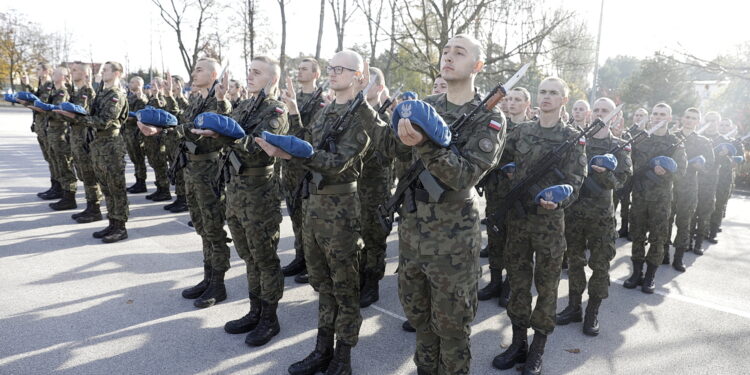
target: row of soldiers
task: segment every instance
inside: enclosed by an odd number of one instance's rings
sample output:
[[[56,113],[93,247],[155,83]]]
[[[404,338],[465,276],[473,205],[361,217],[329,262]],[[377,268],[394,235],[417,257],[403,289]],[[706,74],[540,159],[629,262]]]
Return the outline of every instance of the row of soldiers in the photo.
[[[481,45],[469,35],[456,35],[444,46],[441,59],[441,77],[435,83],[435,94],[421,101],[389,99],[382,73],[352,51],[337,52],[327,65],[329,96],[317,84],[322,72],[314,58],[301,61],[298,72],[299,91],[289,79],[284,90],[279,90],[280,66],[272,58],[256,57],[249,67],[245,99],[214,59],[200,59],[191,75],[192,96],[183,98],[180,80],[154,81],[148,90],[138,78],[130,79],[129,94],[118,85],[123,69],[116,61],[104,64],[102,89],[96,93],[86,84],[87,64],[77,63],[70,68],[74,84],[69,100],[86,108],[87,116],[59,109],[35,113],[34,125],[55,185],[59,183],[62,200],[75,201],[75,175],[61,177],[52,141],[57,131],[69,131],[74,168],[86,187],[87,210],[77,217],[81,223],[101,219],[99,190],[106,198],[109,226],[93,235],[111,243],[127,237],[128,203],[124,172],[125,149],[135,164],[140,149],[156,174],[156,200],[170,200],[167,174],[176,186],[178,212],[185,203],[203,246],[204,279],[181,294],[202,309],[226,299],[224,276],[229,267],[228,226],[237,252],[247,265],[249,313],[223,327],[229,334],[247,333],[246,344],[262,347],[281,331],[276,311],[283,294],[284,276],[308,274],[310,283],[319,295],[318,332],[314,351],[289,367],[289,374],[351,374],[351,350],[357,343],[362,318],[359,310],[378,300],[378,284],[384,273],[387,226],[380,226],[381,205],[399,198],[399,296],[408,320],[404,327],[416,331],[415,361],[419,374],[468,374],[471,356],[469,337],[479,300],[499,297],[513,324],[512,344],[491,362],[503,370],[524,363],[524,374],[541,374],[545,342],[557,324],[584,321],[583,333],[598,335],[598,311],[609,285],[609,266],[615,252],[615,207],[630,195],[629,230],[632,237],[634,273],[625,285],[653,293],[655,273],[668,245],[670,212],[674,212],[677,229],[674,266],[678,268],[691,237],[694,251],[711,232],[711,213],[682,207],[709,183],[698,177],[719,175],[718,165],[734,166],[727,146],[716,152],[696,130],[701,112],[691,108],[683,114],[680,129],[668,129],[672,109],[665,103],[656,104],[649,119],[626,130],[614,102],[604,97],[594,102],[590,124],[574,110],[572,123],[562,117],[570,93],[567,84],[559,78],[546,78],[537,89],[538,113],[531,115],[529,90],[507,86],[483,98],[475,90],[474,80],[484,67]],[[280,235],[281,199],[286,200],[295,233],[295,260],[282,268],[276,251]],[[479,290],[481,231],[477,186],[485,193],[491,283]],[[54,93],[64,86],[64,72],[58,67],[49,81],[42,77],[36,94],[51,105],[63,102]],[[561,313],[556,314],[557,291],[565,254],[569,258],[570,303]],[[148,119],[148,104],[176,118],[176,127]],[[145,166],[137,168],[131,194],[145,190]],[[704,130],[720,145],[736,143],[715,127]],[[589,298],[584,319],[581,307],[582,294],[588,285]],[[87,162],[74,153],[85,155],[92,170],[88,183],[83,172]],[[531,282],[539,295],[532,312]],[[583,270],[587,263],[595,272],[588,281]],[[399,181],[393,194],[393,167]],[[527,329],[535,331],[529,346]],[[408,177],[420,169],[419,178]]]

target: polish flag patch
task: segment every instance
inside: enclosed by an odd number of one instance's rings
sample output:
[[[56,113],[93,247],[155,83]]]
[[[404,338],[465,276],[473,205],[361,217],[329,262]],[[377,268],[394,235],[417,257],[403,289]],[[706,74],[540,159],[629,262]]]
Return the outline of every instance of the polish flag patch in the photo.
[[[276,113],[282,114],[284,113],[284,109],[279,107],[275,107],[275,109],[274,109]]]
[[[586,140],[584,136],[583,136],[579,138],[578,143],[580,145],[586,145]]]
[[[624,150],[629,152],[632,151],[632,147],[630,145],[626,145],[624,148]]]
[[[497,131],[500,131],[502,128],[502,124],[494,120],[491,120],[487,127],[489,127]]]
[[[115,102],[119,102],[119,98],[115,96],[116,97],[112,97],[111,101],[117,103]]]
[[[323,106],[324,108],[326,104],[324,103],[326,102],[321,102],[320,105],[321,109]]]

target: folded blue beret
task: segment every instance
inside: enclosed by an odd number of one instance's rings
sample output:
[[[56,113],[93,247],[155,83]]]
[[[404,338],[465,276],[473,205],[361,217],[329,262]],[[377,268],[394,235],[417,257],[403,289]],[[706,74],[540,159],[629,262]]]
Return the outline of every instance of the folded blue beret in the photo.
[[[293,156],[301,158],[310,158],[314,152],[312,145],[306,141],[291,135],[278,135],[263,131],[262,138],[271,144],[282,149],[283,150]]]
[[[573,191],[573,186],[567,184],[555,185],[547,188],[538,193],[535,198],[535,202],[539,203],[540,199],[544,198],[543,199],[550,202],[559,203],[566,199],[571,195]]]
[[[144,89],[151,89],[152,86],[149,84],[145,84],[144,87]]]
[[[4,94],[4,100],[13,103],[18,103],[16,100],[16,94]]]
[[[505,173],[515,173],[516,168],[516,164],[513,162],[509,162],[511,163],[506,164],[499,169]]]
[[[132,111],[129,111],[128,113],[128,117],[137,117],[137,113]]]
[[[737,164],[741,164],[744,163],[745,159],[743,156],[739,155],[732,157],[732,161]]]
[[[149,106],[149,107],[143,109],[136,112],[136,116],[139,122],[149,125],[160,127],[177,126],[177,118],[173,115],[165,110],[159,109],[154,108]]]
[[[225,136],[237,139],[242,138],[247,134],[245,132],[242,128],[235,120],[230,117],[210,112],[206,112],[198,115],[194,121],[196,128],[201,129],[208,129]]]
[[[392,127],[397,133],[399,120],[403,118],[408,118],[412,124],[419,126],[432,141],[446,148],[450,144],[451,138],[450,128],[431,105],[423,101],[415,100],[406,100],[397,105],[392,116]]]
[[[660,166],[670,173],[674,173],[677,169],[677,164],[674,159],[666,156],[658,156],[651,159],[649,163],[652,169],[657,166]]]
[[[55,109],[59,109],[59,107],[55,105],[45,103],[39,100],[36,100],[33,105],[35,107],[41,109],[45,111],[50,111]]]
[[[62,110],[73,113],[86,116],[88,113],[85,108],[79,105],[74,104],[69,102],[64,102],[59,105]]]
[[[590,165],[594,165],[605,168],[608,170],[613,171],[617,168],[618,161],[614,155],[610,154],[604,154],[602,155],[597,155],[593,157],[590,162]]]
[[[37,96],[32,93],[28,92],[18,92],[16,95],[16,99],[28,102],[32,102],[32,103],[40,99]]]
[[[404,100],[417,100],[418,98],[418,94],[412,91],[407,91],[401,94],[401,99]]]
[[[702,155],[700,155],[693,158],[688,161],[688,164],[695,164],[702,167],[703,166],[705,165],[706,161],[705,157]]]
[[[725,150],[729,157],[730,156],[734,156],[737,154],[737,150],[735,146],[733,144],[729,143],[721,143],[714,148],[715,153],[720,153]]]

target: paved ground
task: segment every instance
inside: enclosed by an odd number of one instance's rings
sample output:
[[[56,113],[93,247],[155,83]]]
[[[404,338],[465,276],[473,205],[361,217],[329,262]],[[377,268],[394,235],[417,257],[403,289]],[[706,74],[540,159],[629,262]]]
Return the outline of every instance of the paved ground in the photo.
[[[223,323],[247,313],[243,262],[233,252],[232,267],[227,276],[229,300],[209,309],[198,310],[180,296],[180,290],[197,282],[202,274],[199,239],[187,225],[188,214],[168,214],[160,204],[145,200],[142,194],[131,196],[129,240],[107,246],[90,236],[104,223],[76,224],[69,217],[72,212],[53,212],[34,194],[48,187],[48,172],[29,126],[31,115],[24,110],[0,108],[0,284],[3,288],[0,309],[0,374],[284,374],[289,364],[305,356],[314,346],[317,301],[311,288],[288,279],[280,310],[282,333],[262,349],[245,346],[243,336],[229,336],[222,330]],[[545,357],[545,374],[665,374],[750,373],[750,256],[748,252],[750,199],[736,195],[731,201],[719,245],[712,245],[704,256],[687,255],[688,272],[682,275],[665,266],[657,273],[657,294],[647,295],[620,287],[630,270],[630,243],[618,241],[618,254],[613,263],[611,297],[603,303],[601,314],[602,334],[595,339],[582,335],[580,323],[558,328],[549,341]],[[389,238],[387,274],[381,286],[381,301],[364,311],[360,343],[353,352],[355,374],[413,374],[413,335],[400,330],[403,312],[398,301],[394,272],[397,261],[397,240],[394,233]],[[504,311],[493,302],[481,302],[472,335],[473,374],[515,374],[513,370],[501,372],[490,367],[491,359],[510,343],[510,323]],[[293,258],[291,222],[285,216],[279,252],[283,265]],[[559,310],[568,302],[566,274],[560,284]],[[486,266],[482,286],[489,277]],[[128,182],[135,180],[129,167]],[[79,185],[79,205],[84,202]]]

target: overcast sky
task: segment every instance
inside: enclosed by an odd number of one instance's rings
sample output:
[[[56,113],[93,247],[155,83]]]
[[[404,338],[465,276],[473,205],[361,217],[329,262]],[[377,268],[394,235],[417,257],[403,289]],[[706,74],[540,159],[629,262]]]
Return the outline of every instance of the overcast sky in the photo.
[[[166,67],[174,73],[186,74],[176,44],[174,33],[163,24],[155,6],[148,0],[115,1],[111,0],[81,0],[70,2],[56,0],[12,1],[4,0],[0,10],[15,9],[27,15],[31,21],[38,23],[48,32],[67,32],[73,35],[73,45],[69,55],[71,59],[89,60],[91,52],[95,61],[116,60],[126,63],[126,54],[132,71],[151,65],[160,70],[162,58]],[[622,54],[643,57],[652,55],[655,50],[684,49],[705,58],[728,52],[737,44],[750,39],[750,32],[746,25],[749,5],[743,1],[719,0],[696,2],[673,0],[605,0],[604,18],[600,62],[609,57]],[[296,56],[300,53],[314,54],[317,34],[319,4],[317,0],[291,0],[287,8],[288,34],[287,55]],[[571,7],[587,21],[592,32],[596,34],[601,0],[580,0],[574,1],[552,0],[553,4]],[[270,28],[265,33],[270,34],[279,44],[280,16],[276,0],[260,0],[260,8]],[[364,20],[355,18],[348,26],[345,41],[346,45],[367,42],[367,29]],[[324,58],[330,57],[335,50],[336,40],[331,11],[327,9],[322,54]],[[241,75],[244,68],[239,45],[231,46],[228,53],[235,76]],[[227,17],[233,14],[238,15],[242,0],[216,0],[225,4],[238,4],[226,11]],[[100,16],[99,10],[117,13],[112,16]]]

